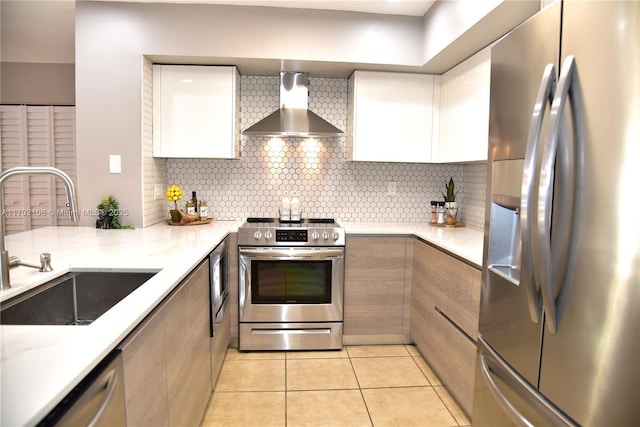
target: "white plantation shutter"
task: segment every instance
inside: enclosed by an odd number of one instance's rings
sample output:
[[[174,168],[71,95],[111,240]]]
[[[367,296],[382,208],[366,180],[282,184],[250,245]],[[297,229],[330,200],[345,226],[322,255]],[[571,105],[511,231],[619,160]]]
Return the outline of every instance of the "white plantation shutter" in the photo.
[[[27,137],[26,114],[26,107],[6,106],[0,106],[0,128],[1,166],[3,171],[12,167],[28,164],[26,155],[27,149],[26,143]],[[26,206],[28,191],[28,181],[26,177],[12,177],[5,182],[3,188],[4,208],[5,232],[7,234],[30,229],[30,223],[24,215],[18,215],[18,210]]]
[[[67,173],[77,186],[76,154],[75,133],[75,107],[63,106],[58,107],[53,107],[53,159],[55,167],[59,168]],[[73,225],[68,215],[67,198],[67,194],[63,183],[59,180],[55,180],[56,186],[56,196],[54,202],[54,209],[59,213],[56,218],[57,225]]]
[[[54,166],[66,172],[76,183],[75,128],[75,107],[60,106],[10,106],[2,105],[0,109],[1,166],[3,170],[17,166]],[[44,176],[20,176],[8,179],[4,184],[5,224],[7,234],[50,225],[71,225],[66,208],[66,192],[62,183],[54,177]]]

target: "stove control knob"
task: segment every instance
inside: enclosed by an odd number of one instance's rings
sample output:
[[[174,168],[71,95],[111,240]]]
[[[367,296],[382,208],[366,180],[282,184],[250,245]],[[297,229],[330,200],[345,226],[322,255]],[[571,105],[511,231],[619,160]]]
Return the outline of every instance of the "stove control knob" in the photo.
[[[322,236],[323,238],[323,240],[328,240],[329,238],[329,236],[327,232],[323,232]]]
[[[256,231],[254,234],[255,241],[256,240],[260,240],[262,237],[262,235],[260,231]]]
[[[335,241],[339,240],[340,236],[341,235],[337,232],[334,232],[332,236],[333,240]]]
[[[264,236],[267,241],[271,240],[273,236],[271,232],[270,231],[266,231]]]
[[[312,240],[318,240],[319,238],[319,234],[317,232],[313,232],[311,235]]]

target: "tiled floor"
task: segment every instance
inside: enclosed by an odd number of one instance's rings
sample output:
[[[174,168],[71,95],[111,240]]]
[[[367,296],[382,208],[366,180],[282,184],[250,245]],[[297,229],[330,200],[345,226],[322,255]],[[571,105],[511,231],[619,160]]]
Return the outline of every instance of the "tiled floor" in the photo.
[[[386,345],[382,346],[348,346],[339,351],[317,352],[256,352],[242,353],[235,349],[229,349],[217,384],[201,427],[238,426],[282,427],[307,426],[347,427],[370,426],[408,427],[412,426],[429,427],[467,426],[472,424],[413,346]]]

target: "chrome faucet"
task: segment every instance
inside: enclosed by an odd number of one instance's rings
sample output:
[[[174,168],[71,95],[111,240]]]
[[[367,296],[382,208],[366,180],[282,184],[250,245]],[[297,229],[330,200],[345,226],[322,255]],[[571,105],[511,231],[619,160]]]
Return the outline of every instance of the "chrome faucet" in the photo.
[[[78,221],[76,194],[75,187],[71,179],[66,173],[59,169],[52,167],[30,167],[24,166],[22,167],[16,167],[8,169],[0,174],[0,207],[1,211],[0,226],[0,268],[1,272],[0,283],[2,289],[10,289],[10,284],[9,271],[10,265],[8,252],[5,247],[5,210],[3,196],[3,185],[6,179],[13,176],[20,175],[38,175],[42,174],[49,175],[60,178],[63,182],[65,186],[67,194],[67,205],[70,209],[71,220]]]

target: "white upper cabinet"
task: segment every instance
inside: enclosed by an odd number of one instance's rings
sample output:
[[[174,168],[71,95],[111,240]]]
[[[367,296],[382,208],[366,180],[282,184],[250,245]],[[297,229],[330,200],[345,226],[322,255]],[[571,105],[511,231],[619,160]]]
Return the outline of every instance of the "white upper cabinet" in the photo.
[[[215,66],[162,65],[153,65],[153,157],[190,158],[237,158],[239,154],[239,76],[235,67]]]
[[[437,111],[434,107],[434,75],[381,72],[355,71],[349,80],[349,110],[347,143],[349,160],[362,161],[403,162],[430,162],[431,158],[434,115]]]
[[[439,136],[433,148],[433,162],[456,162],[485,161],[487,158],[489,115],[490,75],[491,62],[490,47],[487,47],[442,75],[440,90],[440,123]]]

